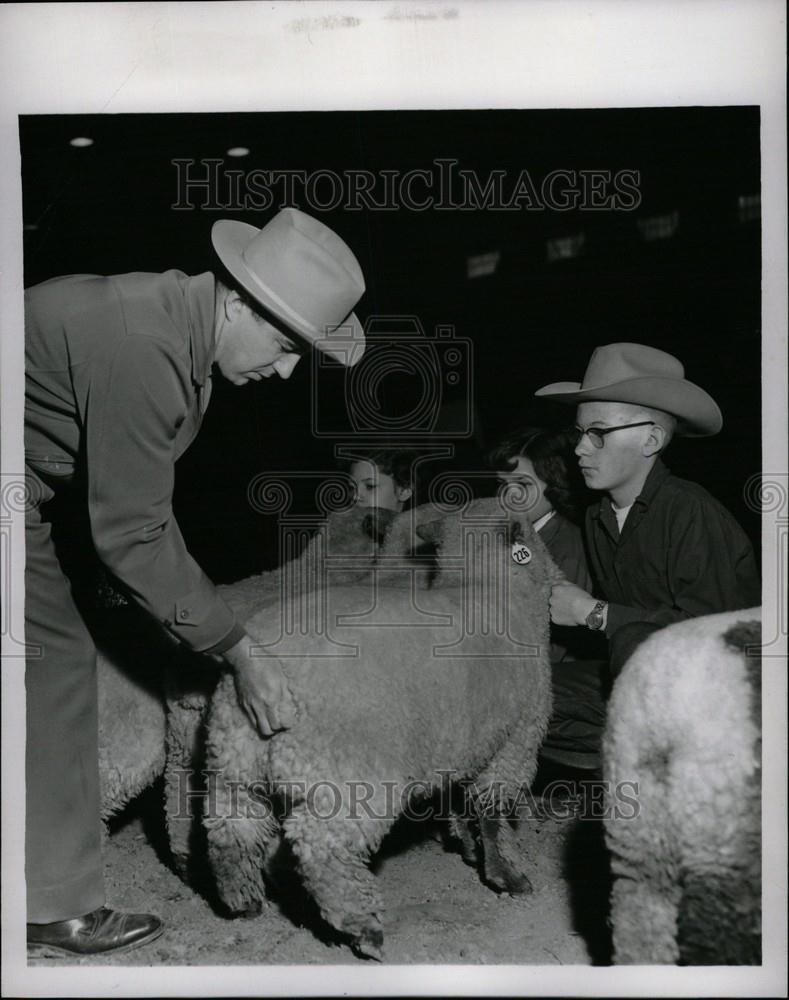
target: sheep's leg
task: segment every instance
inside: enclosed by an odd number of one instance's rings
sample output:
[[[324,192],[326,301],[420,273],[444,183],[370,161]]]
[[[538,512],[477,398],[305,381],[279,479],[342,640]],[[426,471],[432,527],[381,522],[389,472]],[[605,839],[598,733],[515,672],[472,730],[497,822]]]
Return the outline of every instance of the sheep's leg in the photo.
[[[448,826],[450,835],[460,841],[461,854],[465,862],[473,865],[477,865],[477,842],[472,829],[470,820],[453,812],[449,815]]]
[[[614,960],[616,964],[676,964],[680,958],[677,943],[677,923],[680,895],[679,888],[659,885],[653,880],[647,880],[619,877],[614,883],[611,899],[611,921],[613,928]]]
[[[177,702],[172,702],[168,704],[167,725],[167,756],[165,768],[165,811],[169,846],[175,869],[183,879],[187,878],[188,863],[191,855],[196,815],[195,804],[201,793],[198,772],[202,762],[202,728],[204,713],[196,708],[184,706]]]
[[[518,801],[531,785],[537,770],[537,754],[542,742],[545,727],[534,720],[525,720],[515,731],[512,737],[499,752],[475,783],[474,796],[479,817],[486,880],[496,888],[511,893],[529,893],[533,891],[531,883],[522,866],[524,860],[513,830],[503,813],[507,807]],[[535,713],[534,719],[547,719],[550,707],[550,692],[544,695],[544,711]]]
[[[737,866],[721,866],[715,868],[686,872],[678,912],[678,945],[681,964],[686,965],[759,965],[762,959],[761,942],[761,896],[759,891],[761,880],[758,872],[744,872]]]
[[[203,820],[206,831],[208,859],[220,899],[231,912],[241,915],[253,915],[260,911],[265,900],[265,876],[281,841],[281,827],[272,810],[271,802],[253,791],[245,783],[226,781],[220,775],[212,789],[210,810]]]
[[[264,874],[281,841],[281,827],[272,810],[265,783],[256,779],[267,773],[267,749],[238,704],[232,675],[228,673],[222,677],[212,703],[207,727],[206,768],[209,784],[203,814],[203,825],[206,832],[208,858],[221,900],[232,912],[241,913],[259,909],[265,898]]]
[[[186,881],[190,857],[194,856],[201,800],[203,796],[201,770],[204,765],[204,726],[210,698],[217,681],[215,670],[207,671],[200,661],[191,654],[179,649],[174,652],[166,664],[164,678],[166,705],[165,815],[170,852],[176,872]]]
[[[354,949],[363,956],[381,960],[383,956],[382,900],[374,878],[366,863],[366,854],[353,849],[347,841],[349,820],[345,819],[338,823],[311,815],[303,802],[295,808],[283,824],[285,837],[290,843],[305,886],[316,902],[324,919],[336,929],[350,936]]]

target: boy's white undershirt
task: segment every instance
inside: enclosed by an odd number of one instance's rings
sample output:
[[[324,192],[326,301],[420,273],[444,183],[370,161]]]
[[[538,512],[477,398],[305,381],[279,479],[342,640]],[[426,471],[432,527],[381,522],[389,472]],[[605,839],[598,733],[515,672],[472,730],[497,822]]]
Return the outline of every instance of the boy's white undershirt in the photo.
[[[611,506],[616,517],[620,533],[621,532],[627,516],[633,505],[632,503],[626,507],[618,508],[612,501]]]

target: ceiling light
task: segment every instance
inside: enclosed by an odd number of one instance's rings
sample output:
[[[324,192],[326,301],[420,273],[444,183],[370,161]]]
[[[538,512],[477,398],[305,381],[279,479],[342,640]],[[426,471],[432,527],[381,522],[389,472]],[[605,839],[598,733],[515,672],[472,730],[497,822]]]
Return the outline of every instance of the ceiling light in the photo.
[[[501,255],[500,251],[495,251],[467,257],[467,278],[470,279],[494,274],[500,261]]]
[[[738,197],[738,214],[740,222],[746,222],[760,219],[761,213],[760,194],[752,194]]]
[[[229,148],[226,152],[228,156],[240,158],[249,155],[250,152],[249,148],[241,146],[236,146]]]
[[[568,236],[553,238],[546,241],[546,253],[548,261],[553,261],[576,258],[582,251],[585,244],[585,235],[582,233]]]
[[[71,139],[69,143],[72,147],[81,148],[86,148],[93,145],[94,140],[88,137],[76,137]]]
[[[644,240],[651,241],[672,238],[677,231],[679,223],[679,211],[675,210],[667,214],[637,219],[637,226]]]

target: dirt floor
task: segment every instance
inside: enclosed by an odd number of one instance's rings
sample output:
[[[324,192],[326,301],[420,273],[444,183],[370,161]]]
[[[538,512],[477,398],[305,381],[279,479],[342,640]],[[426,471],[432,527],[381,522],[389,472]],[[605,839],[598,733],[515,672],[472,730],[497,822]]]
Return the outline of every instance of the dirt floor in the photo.
[[[385,963],[424,963],[601,965],[610,963],[610,939],[607,923],[609,873],[600,820],[581,818],[583,798],[565,795],[539,799],[536,815],[519,822],[518,835],[534,891],[531,895],[513,896],[492,891],[459,853],[442,843],[439,825],[424,823],[401,824],[386,841],[373,866],[385,897]],[[114,821],[106,850],[107,905],[123,910],[155,912],[166,922],[165,933],[149,946],[110,958],[78,960],[37,960],[30,965],[138,965],[349,964],[364,963],[323,922],[295,879],[254,919],[227,919],[212,902],[210,882],[198,888],[185,885],[169,866],[161,824],[156,788],[147,792]],[[579,793],[589,773],[553,774],[543,768],[536,787],[551,790],[551,781],[570,777]]]

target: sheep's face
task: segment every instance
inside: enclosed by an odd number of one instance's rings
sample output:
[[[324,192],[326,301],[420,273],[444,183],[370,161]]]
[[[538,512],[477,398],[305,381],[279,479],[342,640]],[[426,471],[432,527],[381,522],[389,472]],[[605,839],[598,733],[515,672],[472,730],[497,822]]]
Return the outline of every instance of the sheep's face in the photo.
[[[338,557],[346,554],[355,556],[364,555],[373,556],[384,535],[389,522],[396,515],[390,511],[355,507],[348,510],[335,512],[328,516],[322,529],[325,540],[325,554]]]
[[[526,515],[505,510],[495,499],[474,501],[462,510],[416,526],[416,534],[425,541],[436,545],[438,569],[430,589],[458,590],[460,594],[459,612],[463,617],[463,632],[469,635],[506,637],[515,644],[512,649],[520,655],[521,647],[536,645],[544,647],[547,642],[549,582],[548,573],[550,560]]]
[[[452,540],[461,541],[461,532],[457,529],[463,521],[453,523],[457,515],[448,515],[447,519],[440,519],[415,526],[416,533],[423,542],[440,547],[446,554]],[[498,530],[505,545],[515,546],[526,542],[527,533],[521,520],[506,521],[499,524],[481,525],[489,530]],[[467,526],[472,529],[473,521]]]
[[[376,545],[382,545],[392,522],[397,515],[397,512],[386,508],[358,508],[353,512],[362,516],[362,529],[366,536],[374,541]]]
[[[525,514],[516,514],[503,508],[496,498],[473,501],[465,509],[416,526],[416,534],[425,543],[435,545],[438,555],[439,576],[434,585],[445,585],[467,582],[473,578],[490,580],[495,577],[503,581],[514,574],[529,580],[542,582],[545,575],[543,552],[532,526]]]
[[[348,510],[331,513],[320,528],[302,559],[309,566],[319,567],[328,564],[331,570],[330,578],[332,585],[345,585],[361,581],[368,575],[375,560],[381,538],[385,531],[385,526],[395,513],[389,511],[369,510],[355,507]]]

